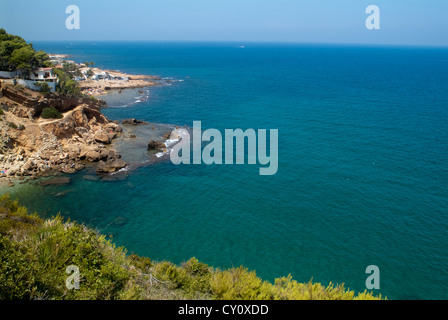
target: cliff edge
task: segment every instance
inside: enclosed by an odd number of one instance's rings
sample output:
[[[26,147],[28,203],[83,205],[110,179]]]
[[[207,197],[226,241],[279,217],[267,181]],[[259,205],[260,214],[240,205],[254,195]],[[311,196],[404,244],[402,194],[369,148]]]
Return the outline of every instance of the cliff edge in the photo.
[[[117,121],[113,122],[108,119],[101,113],[100,108],[106,105],[104,101],[84,96],[65,96],[57,93],[43,94],[16,85],[0,83],[0,179],[27,176],[36,177],[43,174],[47,175],[53,172],[73,173],[84,168],[87,162],[97,162],[97,173],[111,173],[121,169],[127,165],[114,148],[109,145],[122,131]],[[49,118],[42,115],[50,109],[54,114]]]

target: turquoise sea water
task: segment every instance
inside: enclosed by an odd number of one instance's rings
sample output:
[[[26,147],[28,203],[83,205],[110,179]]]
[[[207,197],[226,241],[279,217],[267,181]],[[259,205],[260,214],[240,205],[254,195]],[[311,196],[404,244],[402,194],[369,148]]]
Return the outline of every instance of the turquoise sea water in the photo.
[[[139,74],[151,74],[180,81],[149,89],[149,99],[143,101],[137,91],[128,91],[106,98],[110,107],[103,112],[111,119],[135,118],[157,123],[192,126],[194,120],[202,121],[202,129],[279,129],[279,169],[275,176],[259,176],[259,165],[174,165],[167,161],[143,166],[129,173],[126,179],[114,181],[85,180],[85,172],[74,174],[70,185],[46,187],[23,185],[13,190],[13,196],[32,209],[49,216],[60,211],[67,217],[88,224],[113,237],[115,242],[138,254],[179,263],[193,256],[216,267],[246,266],[268,281],[290,273],[300,282],[344,283],[353,290],[365,291],[366,266],[377,265],[381,272],[381,289],[375,291],[392,299],[447,299],[448,222],[448,49],[436,48],[381,47],[236,43],[99,43],[35,43],[34,47],[53,53],[69,53],[75,61],[95,61],[97,66]]]

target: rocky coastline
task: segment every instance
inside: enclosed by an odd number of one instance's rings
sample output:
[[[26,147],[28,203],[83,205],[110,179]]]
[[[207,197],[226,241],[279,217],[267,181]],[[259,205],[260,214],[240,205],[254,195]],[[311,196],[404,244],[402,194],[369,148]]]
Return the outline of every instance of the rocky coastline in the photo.
[[[110,143],[123,132],[119,122],[109,120],[99,110],[107,105],[104,101],[84,96],[72,97],[53,93],[46,95],[24,88],[0,82],[0,183],[14,185],[14,180],[27,178],[36,179],[41,176],[47,176],[59,173],[73,173],[84,168],[89,163],[95,163],[97,174],[106,174],[118,171],[127,165]],[[60,119],[44,119],[40,117],[44,108],[55,108],[61,115]]]

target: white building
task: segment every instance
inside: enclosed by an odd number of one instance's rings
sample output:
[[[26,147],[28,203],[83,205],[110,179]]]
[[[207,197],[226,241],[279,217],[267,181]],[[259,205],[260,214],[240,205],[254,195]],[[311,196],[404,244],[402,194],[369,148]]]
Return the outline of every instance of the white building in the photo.
[[[45,82],[50,86],[51,91],[55,91],[56,86],[58,79],[53,73],[51,68],[40,68],[33,71],[29,73],[29,79],[16,79],[15,81],[20,84],[32,90],[38,91],[40,88],[39,83]]]
[[[107,72],[103,71],[99,73],[94,73],[93,77],[92,75],[92,80],[107,80],[105,79],[110,80],[111,78],[111,77]]]
[[[57,78],[57,77],[53,75],[52,70],[52,68],[40,68],[31,72],[29,76],[30,80],[35,80],[33,81],[39,80],[43,80],[47,82],[55,82]]]

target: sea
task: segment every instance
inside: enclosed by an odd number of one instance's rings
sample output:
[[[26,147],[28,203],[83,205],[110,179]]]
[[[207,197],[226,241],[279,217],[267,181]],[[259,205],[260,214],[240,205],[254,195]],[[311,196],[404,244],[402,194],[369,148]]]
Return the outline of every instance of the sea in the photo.
[[[230,42],[34,42],[34,48],[56,54],[66,54],[75,62],[94,61],[96,67],[117,70],[131,74],[146,74],[160,76],[159,85],[141,89],[130,89],[102,97],[109,103],[102,111],[111,121],[132,118],[147,121],[150,125],[134,127],[137,140],[117,140],[116,145],[126,161],[134,164],[133,168],[103,180],[87,169],[71,175],[71,183],[64,185],[43,186],[33,182],[23,183],[4,191],[43,217],[50,217],[60,212],[62,216],[93,227],[133,253],[159,261],[167,260],[179,264],[193,257],[216,268],[224,269],[243,265],[263,279],[270,281],[291,274],[296,281],[341,284],[357,292],[364,292],[370,272],[366,269],[371,265],[379,267],[379,288],[370,291],[389,299],[448,299],[448,48],[430,47]],[[278,129],[278,172],[274,175],[259,175],[260,164],[219,165],[191,164],[174,165],[167,157],[156,160],[145,148],[152,130],[161,134],[169,128],[193,126],[193,121],[201,121],[203,130],[213,128],[223,133],[227,129]]]

